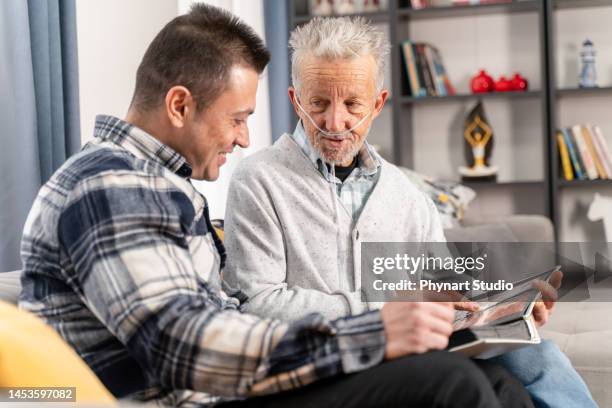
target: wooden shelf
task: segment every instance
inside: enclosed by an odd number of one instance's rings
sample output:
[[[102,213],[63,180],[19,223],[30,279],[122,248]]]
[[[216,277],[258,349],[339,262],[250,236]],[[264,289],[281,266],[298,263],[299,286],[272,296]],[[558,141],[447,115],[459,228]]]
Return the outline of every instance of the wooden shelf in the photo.
[[[602,94],[608,93],[612,94],[612,86],[604,86],[606,87],[584,88],[569,88],[557,89],[556,93],[558,97],[569,96],[582,96]]]
[[[476,5],[454,6],[431,7],[422,9],[400,8],[398,12],[399,16],[405,18],[418,19],[453,17],[493,14],[516,12],[531,12],[538,11],[541,6],[542,2],[537,0],[524,0],[520,1],[514,0],[502,3],[482,4]]]
[[[373,12],[359,13],[340,15],[320,16],[323,17],[354,17],[361,16],[374,23],[389,22],[389,11],[385,10],[381,11]],[[318,16],[306,15],[296,15],[293,21],[295,25],[301,24],[307,22],[313,18]]]
[[[599,7],[612,6],[612,0],[554,0],[554,8],[557,9],[583,8],[592,7]]]
[[[532,181],[494,181],[471,182],[459,181],[463,185],[469,187],[473,189],[482,188],[501,188],[532,187],[538,187],[540,188],[544,185],[545,181],[541,180],[534,180]]]
[[[563,187],[563,188],[567,187],[582,186],[582,187],[587,186],[612,186],[612,180],[608,179],[596,179],[594,180],[571,180],[573,181],[560,180],[558,183],[559,187]]]
[[[450,96],[438,96],[418,97],[402,96],[400,99],[401,103],[406,104],[410,104],[443,102],[462,101],[468,101],[482,99],[511,99],[534,98],[541,97],[542,93],[541,91],[527,91],[525,92],[500,92],[477,94],[461,94]]]

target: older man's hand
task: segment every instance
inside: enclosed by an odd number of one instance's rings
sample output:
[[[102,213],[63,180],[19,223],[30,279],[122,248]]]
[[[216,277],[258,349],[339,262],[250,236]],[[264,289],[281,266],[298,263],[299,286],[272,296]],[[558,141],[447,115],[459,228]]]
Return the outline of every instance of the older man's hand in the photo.
[[[554,271],[548,282],[540,281],[534,282],[534,286],[542,293],[542,300],[537,302],[534,307],[532,312],[536,325],[540,327],[547,323],[550,316],[551,315],[557,300],[557,290],[560,288],[563,276],[562,271]]]
[[[468,300],[464,295],[457,291],[442,291],[420,290],[414,290],[412,291],[396,291],[396,300],[408,302],[414,301],[415,302],[451,302],[455,310],[460,310],[472,312],[479,311],[480,305],[476,302]]]
[[[381,313],[387,340],[385,358],[392,359],[411,354],[423,353],[432,350],[441,350],[446,348],[448,344],[448,339],[453,330],[454,308],[452,302],[389,302],[382,308]]]

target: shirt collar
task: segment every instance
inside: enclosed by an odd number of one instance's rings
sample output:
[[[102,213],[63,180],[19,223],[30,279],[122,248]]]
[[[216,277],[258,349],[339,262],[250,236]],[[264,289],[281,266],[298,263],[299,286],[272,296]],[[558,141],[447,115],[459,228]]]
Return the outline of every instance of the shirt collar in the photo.
[[[331,174],[320,155],[312,146],[307,136],[301,120],[300,119],[292,135],[293,139],[301,148],[304,153],[310,160],[313,164],[326,179],[331,182]],[[366,140],[358,153],[359,157],[358,166],[357,168],[360,174],[368,176],[376,174],[381,164],[381,160],[378,154],[373,150]]]
[[[109,141],[125,149],[137,157],[141,159],[153,161],[162,165],[183,178],[189,178],[192,173],[192,169],[183,156],[168,146],[163,144],[158,140],[143,130],[125,121],[112,116],[102,115],[98,115],[95,122],[94,135],[100,141]]]

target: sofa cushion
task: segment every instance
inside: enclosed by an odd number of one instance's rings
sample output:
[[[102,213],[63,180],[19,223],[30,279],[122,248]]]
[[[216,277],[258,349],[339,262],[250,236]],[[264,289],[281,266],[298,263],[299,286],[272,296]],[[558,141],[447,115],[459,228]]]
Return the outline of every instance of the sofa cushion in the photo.
[[[612,365],[612,302],[559,302],[548,324],[543,327],[541,331],[544,338],[554,340],[570,359],[573,365],[586,382],[597,403],[602,407],[612,407]]]
[[[0,387],[76,387],[76,402],[105,405],[114,405],[115,399],[86,364],[75,352],[54,330],[32,314],[19,310],[13,305],[0,301]]]

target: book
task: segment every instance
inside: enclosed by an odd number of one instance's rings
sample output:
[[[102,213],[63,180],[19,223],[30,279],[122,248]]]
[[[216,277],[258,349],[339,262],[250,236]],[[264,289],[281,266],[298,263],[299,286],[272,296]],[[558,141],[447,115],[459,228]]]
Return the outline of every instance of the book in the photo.
[[[432,79],[434,91],[434,95],[440,96],[444,96],[443,87],[444,85],[440,83],[438,74],[434,60],[432,47],[428,44],[423,44],[423,51],[427,65],[428,70]]]
[[[591,136],[590,129],[586,126],[581,126],[583,137],[587,146],[587,148],[592,157],[598,174],[600,179],[608,179],[608,176],[601,162],[600,157]]]
[[[567,147],[565,143],[564,138],[562,133],[558,131],[556,135],[557,141],[559,148],[561,166],[563,171],[563,176],[566,181],[570,181],[574,179],[574,176]]]
[[[421,87],[419,83],[418,75],[416,71],[416,64],[413,49],[412,43],[409,41],[404,41],[402,44],[402,52],[404,59],[406,69],[406,73],[409,87],[409,94],[414,97],[425,96],[421,94]]]
[[[424,48],[425,48],[423,43],[415,43],[414,46],[417,61],[418,61],[419,72],[422,76],[423,81],[420,84],[424,84],[427,96],[435,96],[436,92],[431,73],[429,69],[425,55]],[[421,77],[418,78],[421,79]]]
[[[571,160],[576,178],[582,180],[587,178],[586,174],[584,171],[583,166],[573,140],[572,135],[568,128],[563,128],[561,131],[567,148],[569,153],[570,159]]]
[[[440,77],[444,86],[444,90],[446,91],[445,95],[455,95],[456,93],[455,89],[452,85],[443,62],[442,56],[440,52],[437,48],[432,46],[433,53],[434,57],[434,62],[438,68]]]
[[[612,156],[606,140],[603,135],[599,126],[591,126],[592,133],[595,137],[599,144],[601,148],[604,161],[607,165],[607,168],[611,171],[607,173],[612,176]]]
[[[425,79],[424,74],[419,56],[417,50],[417,46],[414,42],[411,45],[412,50],[412,54],[414,57],[415,68],[419,85],[419,92],[418,96],[427,96],[427,91],[425,83]]]
[[[446,84],[449,82],[442,60],[440,51],[432,45],[428,45],[429,52],[430,52],[434,69],[436,83],[439,90],[439,96],[449,96],[449,91]]]
[[[586,142],[583,137],[582,129],[579,125],[571,126],[571,133],[574,138],[575,144],[578,148],[579,155],[581,158],[587,175],[589,180],[594,180],[598,178],[598,174],[593,158],[590,153],[587,147]]]
[[[535,289],[533,284],[535,280],[548,281],[554,272],[560,270],[559,265],[550,270],[516,283],[510,291],[495,294],[489,298],[495,301],[490,305],[475,312],[458,313],[453,325],[454,330],[449,339],[448,351],[461,353],[467,356],[484,359],[494,357],[525,346],[541,343],[541,341],[532,312],[537,301],[541,300],[541,294],[539,290]]]
[[[608,163],[607,157],[604,149],[601,145],[599,139],[595,134],[593,128],[590,124],[584,125],[584,130],[588,132],[589,134],[592,145],[601,166],[606,179],[612,179],[612,172],[610,167]]]
[[[407,93],[414,97],[455,95],[455,90],[450,81],[442,60],[440,51],[435,47],[430,44],[422,43],[414,43],[407,40],[401,43],[401,48],[405,68],[407,83]]]

